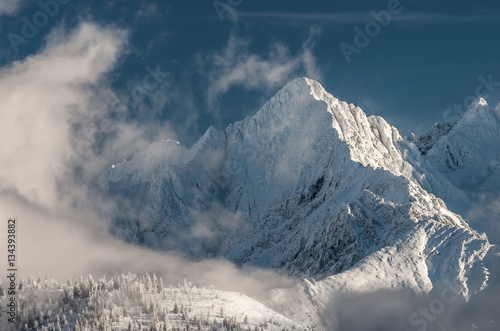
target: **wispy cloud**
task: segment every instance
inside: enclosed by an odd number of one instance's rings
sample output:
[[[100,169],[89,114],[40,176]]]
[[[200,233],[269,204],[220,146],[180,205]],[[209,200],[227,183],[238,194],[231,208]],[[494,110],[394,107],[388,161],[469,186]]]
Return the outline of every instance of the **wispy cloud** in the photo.
[[[0,3],[0,15],[11,15],[15,13],[20,7],[20,6],[23,1],[24,0],[1,0]]]
[[[154,17],[161,17],[160,11],[159,10],[157,4],[153,3],[146,3],[148,4],[143,4],[140,9],[136,14],[135,17],[135,21],[142,19],[150,19]]]
[[[302,45],[301,51],[294,55],[286,45],[276,42],[271,45],[266,56],[250,53],[249,48],[252,41],[239,37],[236,33],[232,33],[227,44],[224,49],[206,56],[198,56],[197,65],[199,73],[207,79],[207,86],[206,98],[208,111],[216,111],[219,98],[235,86],[241,86],[249,90],[268,90],[282,86],[289,80],[298,76],[307,76],[321,81],[321,75],[316,64],[316,59],[312,52],[317,36],[322,32],[318,26],[314,25],[309,29],[309,36]]]
[[[51,205],[58,204],[56,177],[52,166],[53,162],[71,158],[71,152],[80,139],[72,134],[74,128],[93,121],[102,109],[96,103],[100,98],[98,90],[104,74],[112,68],[126,41],[126,35],[124,31],[113,29],[104,29],[92,24],[84,23],[70,33],[58,28],[51,33],[43,50],[28,58],[14,63],[8,67],[0,68],[0,105],[2,120],[0,124],[0,160],[3,165],[0,171],[0,186],[12,188],[31,201],[43,205]]]
[[[293,25],[296,24],[310,24],[314,22],[319,23],[342,24],[347,24],[364,22],[370,19],[369,13],[351,13],[347,12],[341,13],[326,13],[322,12],[300,13],[270,12],[240,12],[238,15],[243,18],[266,20],[275,24],[282,24],[284,23]]]
[[[451,24],[470,23],[474,23],[498,21],[498,17],[494,15],[479,14],[473,15],[462,15],[444,14],[434,13],[416,12],[412,13],[411,12],[407,13],[403,13],[400,15],[393,17],[394,21],[400,22],[422,24],[420,23],[443,24]]]
[[[144,71],[144,76],[127,91],[118,93],[112,89],[107,75],[117,64],[118,60],[127,53],[128,37],[127,31],[108,26],[103,27],[89,22],[83,22],[69,33],[63,26],[53,29],[44,46],[37,54],[0,69],[0,116],[0,161],[3,165],[0,170],[0,189],[10,189],[37,205],[51,207],[63,204],[62,200],[69,200],[78,198],[85,200],[87,184],[106,167],[114,161],[120,160],[148,146],[152,141],[167,138],[176,138],[170,123],[160,123],[156,120],[164,107],[172,103],[176,104],[179,97],[174,93],[167,75],[156,67]],[[128,107],[135,106],[137,120],[127,120]],[[118,109],[125,109],[122,116],[117,116]],[[156,81],[166,75],[162,83]]]
[[[238,17],[257,20],[264,20],[270,24],[300,26],[314,24],[341,25],[356,24],[365,23],[374,19],[369,12],[347,12],[329,13],[321,12],[299,13],[269,12],[239,12]],[[422,12],[405,12],[398,15],[393,15],[392,20],[398,22],[420,24],[447,24],[468,23],[487,22],[496,21],[499,19],[495,15],[479,14],[464,15],[460,14],[455,15],[451,14],[430,13]]]

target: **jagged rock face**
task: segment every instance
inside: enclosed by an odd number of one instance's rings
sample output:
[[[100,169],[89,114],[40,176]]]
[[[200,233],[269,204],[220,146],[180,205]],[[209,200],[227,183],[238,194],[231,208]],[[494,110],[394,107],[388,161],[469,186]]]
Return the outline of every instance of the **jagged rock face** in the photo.
[[[417,144],[418,148],[422,155],[426,155],[427,153],[434,145],[438,141],[444,136],[449,133],[449,132],[453,126],[448,123],[436,123],[429,132],[419,137]]]
[[[289,83],[253,116],[229,126],[224,132],[211,128],[189,150],[172,141],[157,142],[132,159],[109,168],[98,178],[98,183],[108,195],[119,200],[124,214],[115,221],[114,233],[126,240],[160,249],[177,251],[196,259],[212,257],[225,257],[240,265],[252,265],[280,270],[288,275],[323,277],[347,270],[366,257],[398,241],[421,221],[431,221],[446,227],[461,229],[472,233],[461,217],[448,211],[443,201],[426,192],[413,176],[417,172],[408,157],[403,140],[396,129],[379,117],[367,117],[360,108],[340,101],[329,94],[316,82],[303,77]]]

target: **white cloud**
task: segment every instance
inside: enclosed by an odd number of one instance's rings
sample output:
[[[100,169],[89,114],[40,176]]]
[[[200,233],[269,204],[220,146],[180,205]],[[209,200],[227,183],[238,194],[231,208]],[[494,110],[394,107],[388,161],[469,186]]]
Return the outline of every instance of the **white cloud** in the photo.
[[[64,164],[79,162],[73,151],[81,139],[75,132],[87,132],[83,126],[92,123],[107,110],[100,102],[104,74],[112,68],[126,43],[126,32],[111,28],[102,28],[90,23],[83,23],[69,34],[62,29],[57,29],[51,33],[43,50],[37,54],[0,69],[0,165],[0,188],[8,188],[17,192],[32,202],[46,206],[52,206],[59,203],[58,184],[53,162],[60,162]],[[88,149],[93,142],[91,137],[87,137],[89,144],[80,144],[81,150]]]
[[[152,141],[168,138],[177,138],[170,125],[150,121],[144,124],[120,118],[109,120],[110,114],[122,108],[121,114],[126,114],[129,106],[133,103],[136,116],[142,120],[146,117],[157,117],[162,108],[177,97],[165,90],[169,86],[168,75],[157,68],[145,67],[143,77],[120,96],[111,90],[107,76],[127,50],[127,32],[111,27],[101,27],[93,23],[83,22],[69,33],[62,28],[54,29],[47,38],[45,47],[34,55],[0,70],[0,164],[0,189],[14,190],[33,203],[50,208],[57,206],[73,204],[75,200],[81,203],[87,199],[89,183],[107,166],[147,147]],[[141,102],[146,98],[151,102]]]
[[[232,33],[226,46],[223,50],[204,57],[198,57],[198,65],[200,73],[208,78],[207,98],[208,108],[211,112],[217,107],[219,98],[235,86],[242,86],[247,89],[266,90],[282,86],[288,81],[298,76],[305,76],[321,81],[320,72],[316,65],[316,60],[312,52],[316,37],[322,32],[318,26],[313,26],[310,30],[308,39],[303,43],[302,50],[294,56],[287,46],[277,42],[272,44],[266,56],[250,53],[249,48],[251,42]]]
[[[11,15],[15,13],[19,8],[23,0],[1,0],[0,3],[0,15]]]

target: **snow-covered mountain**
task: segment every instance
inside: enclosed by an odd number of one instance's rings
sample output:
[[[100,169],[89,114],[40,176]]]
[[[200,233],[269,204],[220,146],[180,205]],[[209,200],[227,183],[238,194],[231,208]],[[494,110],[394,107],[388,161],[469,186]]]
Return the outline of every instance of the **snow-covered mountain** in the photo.
[[[480,192],[498,192],[500,180],[500,110],[490,108],[484,99],[480,98],[472,103],[468,110],[451,128],[449,132],[438,139],[432,148],[430,148],[426,156],[453,184],[470,194],[472,198]]]
[[[481,99],[452,127],[441,126],[420,139],[405,139],[381,117],[367,116],[360,108],[336,99],[318,83],[306,78],[299,78],[289,83],[254,115],[227,127],[224,132],[211,127],[190,149],[175,141],[158,141],[131,159],[110,167],[96,180],[101,189],[118,202],[123,213],[115,221],[113,232],[128,241],[163,250],[174,250],[194,259],[224,257],[237,264],[271,268],[306,281],[299,283],[295,289],[276,290],[267,304],[290,318],[315,324],[335,292],[406,288],[427,294],[438,284],[452,284],[463,297],[468,298],[497,282],[492,268],[499,258],[495,247],[490,244],[485,234],[479,234],[459,215],[449,210],[443,199],[457,205],[470,201],[470,190],[497,190],[499,177],[499,111],[488,108]]]

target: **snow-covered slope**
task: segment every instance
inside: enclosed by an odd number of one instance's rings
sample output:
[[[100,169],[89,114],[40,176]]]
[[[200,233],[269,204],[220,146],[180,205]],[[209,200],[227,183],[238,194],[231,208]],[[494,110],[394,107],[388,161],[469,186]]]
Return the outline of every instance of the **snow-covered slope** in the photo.
[[[189,150],[172,141],[155,143],[145,151],[106,170],[98,179],[98,183],[108,196],[119,202],[123,215],[115,220],[114,232],[126,240],[155,248],[180,252],[194,259],[224,257],[238,264],[271,268],[298,278],[313,277],[318,281],[300,283],[297,296],[276,293],[271,301],[290,316],[297,316],[314,324],[319,320],[310,314],[326,304],[333,291],[362,291],[381,288],[408,288],[427,293],[436,283],[452,282],[464,298],[480,292],[492,282],[486,261],[491,247],[486,237],[475,232],[462,217],[451,212],[442,200],[431,193],[460,192],[456,185],[477,170],[483,175],[474,177],[478,182],[497,171],[497,163],[475,164],[470,155],[456,150],[474,152],[469,139],[458,137],[464,132],[473,133],[474,124],[498,115],[480,104],[472,119],[458,123],[446,133],[439,129],[439,137],[428,137],[424,157],[415,142],[403,139],[397,130],[380,117],[367,116],[359,107],[340,101],[325,91],[319,83],[306,78],[298,78],[285,86],[253,116],[231,125],[223,132],[211,127]],[[476,166],[468,174],[450,175],[446,171],[458,170]],[[301,296],[304,305],[293,305],[287,301]],[[490,158],[498,154],[493,146],[483,157]],[[498,133],[492,126],[487,133],[493,140]],[[444,141],[456,141],[453,146]]]
[[[458,187],[474,196],[481,192],[498,192],[500,180],[500,112],[489,107],[485,100],[481,98],[471,104],[468,110],[457,122],[452,128],[449,133],[441,137],[429,151],[427,157]]]

